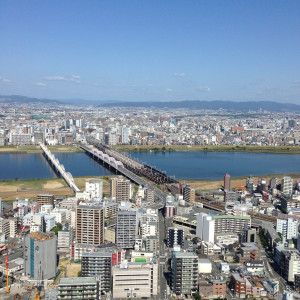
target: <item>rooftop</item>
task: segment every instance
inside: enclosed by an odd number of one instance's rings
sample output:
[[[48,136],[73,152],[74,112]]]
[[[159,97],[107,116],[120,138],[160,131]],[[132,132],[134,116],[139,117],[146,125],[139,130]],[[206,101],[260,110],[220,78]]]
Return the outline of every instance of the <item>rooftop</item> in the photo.
[[[66,285],[92,285],[96,284],[96,278],[94,277],[74,277],[72,278],[60,278],[59,285],[59,286]]]
[[[54,238],[54,234],[38,232],[33,232],[35,233],[32,233],[28,235],[27,236],[27,237],[32,238],[36,241],[41,242],[45,241],[46,240],[52,240]]]

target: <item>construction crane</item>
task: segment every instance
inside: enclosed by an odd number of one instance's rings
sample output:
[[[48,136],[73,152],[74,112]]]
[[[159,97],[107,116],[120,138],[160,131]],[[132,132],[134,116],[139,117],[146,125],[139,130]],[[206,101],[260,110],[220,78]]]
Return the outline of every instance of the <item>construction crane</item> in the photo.
[[[8,263],[9,259],[9,256],[12,250],[13,246],[14,243],[12,241],[10,248],[9,248],[7,253],[5,257],[4,258],[4,263],[6,266],[6,276],[7,274],[6,283],[7,283],[6,286],[6,292],[7,294],[11,292],[10,291],[8,281],[8,275],[9,261]]]

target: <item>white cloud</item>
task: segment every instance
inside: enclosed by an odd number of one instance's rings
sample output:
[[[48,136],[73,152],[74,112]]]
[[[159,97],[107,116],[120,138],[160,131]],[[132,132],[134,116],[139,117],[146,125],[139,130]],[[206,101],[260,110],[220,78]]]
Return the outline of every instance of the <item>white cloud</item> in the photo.
[[[207,86],[200,86],[196,88],[197,91],[204,92],[209,92],[212,90]]]
[[[44,87],[47,85],[45,83],[41,82],[36,82],[35,85],[37,86]]]
[[[169,92],[167,93],[174,91],[170,88],[168,88],[167,87],[166,92]]]
[[[59,81],[74,82],[80,84],[81,82],[80,78],[82,78],[78,75],[71,75],[70,77],[60,76],[47,76],[43,78],[44,80],[53,81]]]
[[[61,76],[48,76],[44,77],[44,80],[53,81],[67,81],[67,79],[65,77]]]
[[[186,76],[186,74],[184,73],[175,73],[173,74],[175,77],[179,77],[182,78]]]
[[[0,77],[0,82],[8,83],[12,81],[6,78]]]

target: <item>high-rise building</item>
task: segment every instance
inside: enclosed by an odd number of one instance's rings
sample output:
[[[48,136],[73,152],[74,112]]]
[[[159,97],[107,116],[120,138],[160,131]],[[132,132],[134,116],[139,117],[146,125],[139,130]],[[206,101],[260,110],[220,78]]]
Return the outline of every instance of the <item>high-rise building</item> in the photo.
[[[191,205],[195,203],[196,195],[196,190],[187,185],[185,185],[183,189],[183,200],[187,203],[191,204]]]
[[[147,188],[145,190],[145,199],[149,204],[149,202],[153,202],[155,197],[155,194],[153,189]]]
[[[248,192],[252,193],[254,189],[254,185],[252,176],[249,176],[246,181],[246,188]]]
[[[278,232],[285,238],[288,239],[297,238],[298,234],[298,229],[299,223],[297,220],[293,220],[293,218],[288,218],[288,220],[282,219],[277,219],[276,230]]]
[[[57,239],[55,233],[51,234],[39,232],[35,232],[25,236],[24,241],[24,271],[25,275],[30,275],[30,277],[36,280],[41,280],[53,278],[56,276],[57,268]]]
[[[270,189],[276,189],[277,187],[277,178],[276,177],[272,177],[270,180],[270,186],[269,184]]]
[[[82,254],[81,265],[82,277],[99,277],[100,287],[101,292],[107,292],[111,291],[111,283],[112,275],[111,277],[112,259],[112,253],[106,252],[96,251],[98,252],[87,252]]]
[[[129,142],[129,132],[128,128],[124,125],[123,124],[121,131],[121,143],[124,144],[128,144]]]
[[[293,189],[293,179],[289,176],[284,176],[281,181],[281,192],[285,195],[292,195]]]
[[[205,213],[199,213],[197,216],[196,234],[202,241],[207,242],[214,243],[215,226],[215,222],[212,218],[212,216],[208,215]]]
[[[184,243],[184,231],[182,228],[170,227],[168,229],[167,241],[167,245],[169,248],[173,248],[175,246],[173,245],[178,245],[182,247],[183,247]]]
[[[129,201],[130,197],[130,181],[128,180],[117,178],[112,178],[110,182],[110,196],[112,197],[116,197],[116,201],[118,202],[125,201]]]
[[[118,249],[119,248],[127,249],[134,248],[135,241],[135,237],[137,233],[137,212],[134,210],[130,211],[121,211],[117,212],[116,234],[116,240]]]
[[[164,214],[166,218],[169,218],[174,216],[175,215],[175,211],[174,196],[170,195],[169,194],[166,198],[165,206],[164,210]]]
[[[229,174],[225,174],[224,179],[224,190],[227,191],[231,191],[231,178]]]
[[[192,291],[197,291],[198,287],[198,257],[196,253],[190,252],[182,253],[178,252],[173,255],[172,261],[172,289],[174,294],[178,295],[191,294]]]
[[[104,211],[103,206],[99,206],[95,204],[96,205],[81,205],[77,207],[76,212],[76,241],[79,243],[85,243],[89,244],[98,245],[104,243]]]

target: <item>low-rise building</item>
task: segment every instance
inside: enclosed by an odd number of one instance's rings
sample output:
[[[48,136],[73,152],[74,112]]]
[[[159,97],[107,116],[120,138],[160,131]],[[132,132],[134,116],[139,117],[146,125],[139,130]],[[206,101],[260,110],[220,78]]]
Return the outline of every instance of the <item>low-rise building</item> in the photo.
[[[98,300],[100,296],[99,287],[99,280],[95,277],[76,277],[74,278],[60,278],[58,289],[58,293],[57,298],[58,300],[69,299],[85,299],[85,298],[93,300]]]

